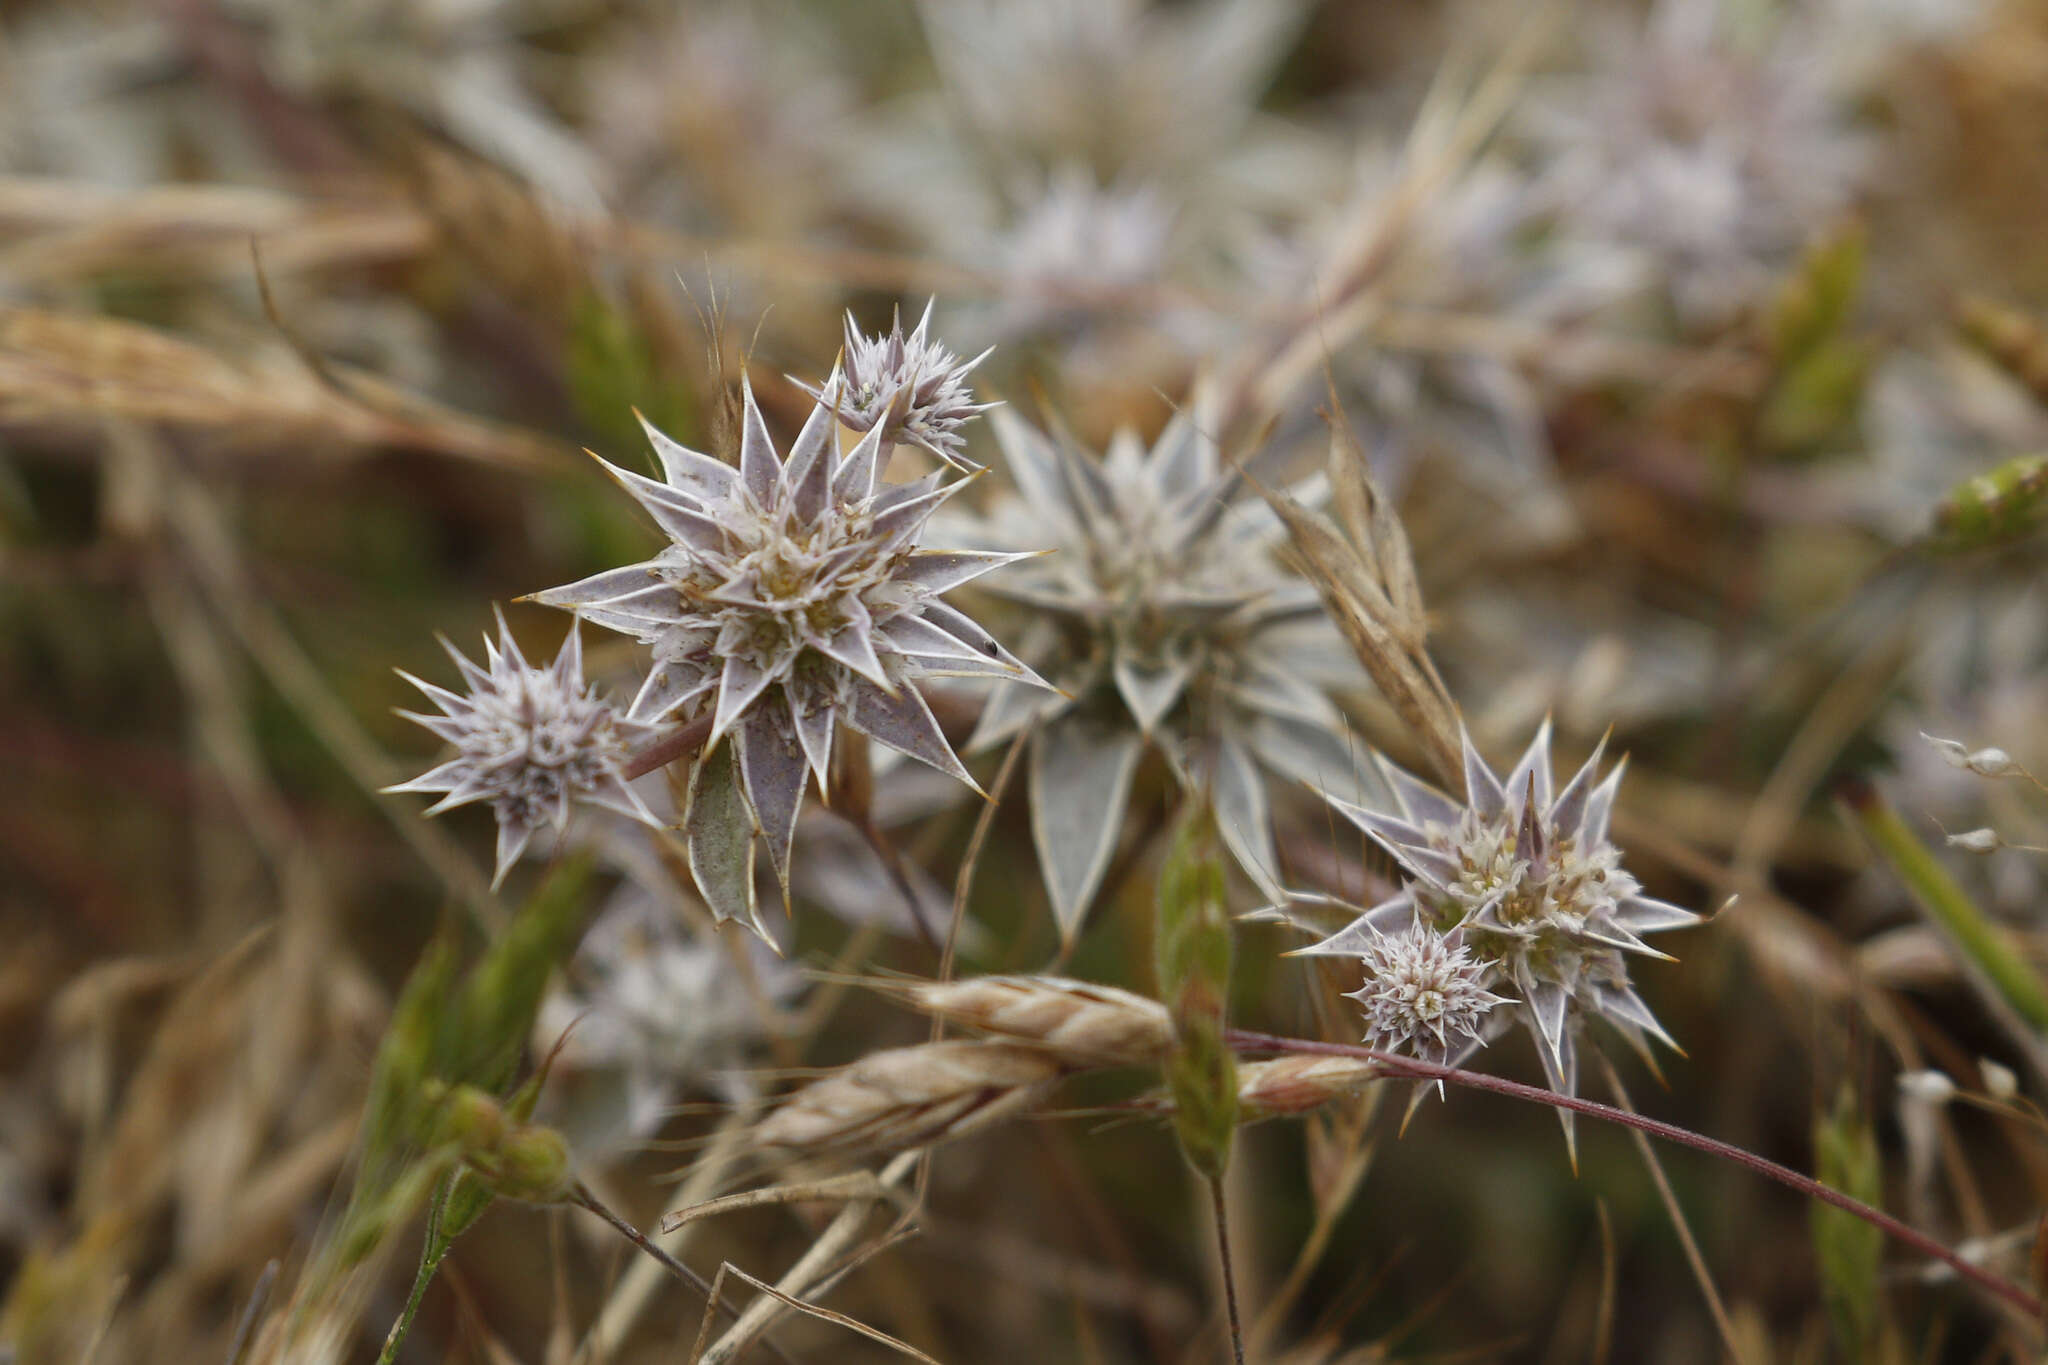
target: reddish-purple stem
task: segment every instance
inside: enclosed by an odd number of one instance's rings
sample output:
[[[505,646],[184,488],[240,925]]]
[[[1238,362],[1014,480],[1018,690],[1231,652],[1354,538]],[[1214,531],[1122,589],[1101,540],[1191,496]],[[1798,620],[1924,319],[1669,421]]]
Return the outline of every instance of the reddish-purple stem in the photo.
[[[635,779],[664,766],[677,759],[693,753],[702,746],[710,733],[712,717],[707,714],[671,732],[634,755],[623,770],[627,780]]]
[[[1233,1029],[1226,1035],[1229,1046],[1248,1051],[1342,1056],[1373,1061],[1394,1076],[1444,1082],[1565,1109],[1639,1130],[1647,1134],[1726,1159],[1810,1197],[1841,1209],[1878,1228],[1918,1252],[1946,1264],[1957,1273],[2038,1322],[2042,1320],[2042,1304],[2027,1291],[1977,1265],[1901,1221],[1805,1175],[1736,1146],[1678,1126],[1603,1104],[1476,1072],[1466,1071],[1355,1045],[1294,1038]]]

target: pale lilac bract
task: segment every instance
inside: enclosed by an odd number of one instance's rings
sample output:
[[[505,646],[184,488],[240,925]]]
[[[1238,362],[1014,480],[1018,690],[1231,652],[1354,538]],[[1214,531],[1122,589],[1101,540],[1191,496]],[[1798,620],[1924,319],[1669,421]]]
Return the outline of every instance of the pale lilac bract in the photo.
[[[652,735],[650,728],[622,716],[584,681],[580,633],[573,627],[551,666],[538,667],[528,664],[501,616],[498,641],[484,637],[486,665],[481,667],[443,640],[470,692],[465,696],[399,671],[441,709],[441,716],[400,711],[456,748],[455,755],[416,779],[385,789],[390,792],[446,793],[426,814],[488,800],[499,823],[494,890],[540,828],[551,827],[558,836],[566,826],[572,801],[585,801],[651,825],[659,824],[624,779],[623,770],[632,750]]]

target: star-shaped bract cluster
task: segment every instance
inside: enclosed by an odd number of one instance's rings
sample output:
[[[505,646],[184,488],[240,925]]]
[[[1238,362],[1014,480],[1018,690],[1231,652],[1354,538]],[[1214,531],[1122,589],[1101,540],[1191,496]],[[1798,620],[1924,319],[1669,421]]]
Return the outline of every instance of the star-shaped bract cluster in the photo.
[[[850,311],[846,317],[844,350],[834,373],[822,387],[796,382],[816,399],[833,404],[842,423],[862,433],[882,427],[884,443],[900,440],[919,446],[959,470],[978,468],[961,453],[966,441],[961,433],[967,421],[996,405],[976,402],[967,377],[994,348],[963,362],[952,350],[927,335],[933,306],[930,302],[910,334],[904,334],[898,314],[889,333],[868,337],[858,327]]]
[[[1262,768],[1295,780],[1341,783],[1352,767],[1341,737],[1345,722],[1323,687],[1357,681],[1355,666],[1308,585],[1281,570],[1271,552],[1285,532],[1264,502],[1237,498],[1239,475],[1223,469],[1215,441],[1197,409],[1176,415],[1149,450],[1128,430],[1118,433],[1100,462],[999,409],[990,418],[1020,496],[998,504],[978,529],[987,542],[1004,546],[1051,539],[1060,551],[1007,574],[989,590],[1041,612],[1040,633],[1024,653],[1065,690],[1052,700],[1011,687],[993,694],[969,747],[993,746],[1038,721],[1031,759],[1033,819],[1044,874],[1063,933],[1073,933],[1098,888],[1114,849],[1138,760],[1148,743],[1159,747],[1184,782],[1210,788],[1232,853],[1261,886],[1276,892],[1270,811]]]
[[[629,712],[641,723],[711,716],[707,754],[731,734],[748,808],[786,888],[791,839],[808,771],[826,791],[834,729],[842,724],[973,785],[914,682],[928,676],[983,676],[1044,684],[970,618],[939,600],[940,594],[1027,555],[922,549],[918,543],[929,519],[965,482],[943,483],[944,470],[898,485],[879,482],[890,436],[878,425],[842,454],[833,401],[818,402],[785,457],[777,452],[750,386],[744,390],[738,467],[685,447],[647,426],[664,478],[658,481],[606,463],[605,469],[645,508],[672,542],[652,559],[534,595],[536,599],[640,640],[652,648],[653,665]],[[732,902],[703,887],[715,910],[725,912]]]
[[[1560,790],[1553,785],[1547,720],[1504,782],[1488,767],[1465,736],[1463,758],[1467,798],[1463,805],[1375,755],[1376,762],[1395,798],[1397,812],[1378,812],[1332,797],[1332,804],[1391,853],[1408,879],[1398,893],[1303,953],[1372,958],[1382,937],[1421,926],[1438,933],[1458,933],[1464,947],[1520,993],[1515,1012],[1532,1031],[1550,1085],[1561,1093],[1576,1093],[1578,1016],[1601,1017],[1647,1058],[1649,1038],[1676,1046],[1629,983],[1625,954],[1660,956],[1641,936],[1700,923],[1699,914],[1645,895],[1608,836],[1610,816],[1625,763],[1599,779],[1600,747]]]
[[[559,835],[567,824],[571,801],[584,800],[654,826],[657,822],[628,784],[622,772],[633,748],[653,732],[621,714],[584,682],[580,633],[573,627],[551,666],[529,665],[500,616],[498,641],[484,637],[486,665],[480,666],[443,641],[469,689],[467,696],[400,672],[440,708],[440,716],[400,711],[455,747],[456,755],[419,777],[387,790],[446,794],[428,815],[483,800],[491,804],[499,825],[494,887],[501,882],[539,828],[550,827]]]

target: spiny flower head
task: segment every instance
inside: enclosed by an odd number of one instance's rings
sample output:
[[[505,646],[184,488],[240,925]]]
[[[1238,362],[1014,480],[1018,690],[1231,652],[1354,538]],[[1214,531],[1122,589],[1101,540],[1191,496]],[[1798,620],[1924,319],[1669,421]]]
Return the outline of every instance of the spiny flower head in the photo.
[[[456,755],[418,778],[386,790],[447,793],[428,815],[478,801],[490,801],[499,824],[495,888],[538,830],[549,825],[558,835],[565,829],[572,800],[586,801],[651,825],[659,824],[628,785],[622,771],[633,749],[652,729],[621,715],[584,682],[580,633],[573,627],[551,666],[530,666],[500,615],[498,640],[484,639],[486,666],[480,666],[443,641],[470,690],[466,696],[400,672],[441,709],[441,716],[400,711],[455,747]]]
[[[1418,920],[1404,931],[1376,935],[1360,952],[1366,975],[1365,985],[1348,997],[1360,1001],[1366,1016],[1368,1045],[1385,1051],[1411,1047],[1416,1056],[1442,1065],[1479,1043],[1485,1017],[1495,1006],[1512,1003],[1487,989],[1491,965],[1475,959],[1456,929],[1447,935]]]
[[[880,425],[885,446],[907,439],[958,469],[976,468],[959,452],[965,441],[960,431],[967,421],[995,405],[975,403],[967,375],[989,355],[988,349],[964,363],[945,345],[927,337],[932,308],[930,301],[916,326],[906,337],[898,313],[888,334],[868,337],[859,330],[850,311],[845,320],[845,346],[839,367],[822,388],[798,383],[821,402],[834,403],[840,420],[854,430],[868,432]]]
[[[1520,997],[1515,1013],[1532,1029],[1549,1083],[1562,1094],[1576,1091],[1576,1030],[1583,1015],[1602,1017],[1646,1058],[1648,1037],[1676,1047],[1630,984],[1624,953],[1660,956],[1640,935],[1698,924],[1701,916],[1644,894],[1608,837],[1609,818],[1625,763],[1598,779],[1599,748],[1561,790],[1554,789],[1549,754],[1551,727],[1547,720],[1504,783],[1464,737],[1463,759],[1467,797],[1463,805],[1376,756],[1376,762],[1396,801],[1397,813],[1376,812],[1332,796],[1332,804],[1391,853],[1408,878],[1399,893],[1304,952],[1311,955],[1363,956],[1376,951],[1384,936],[1417,927],[1457,935],[1472,957],[1513,984]]]
[[[1355,667],[1308,585],[1280,570],[1271,553],[1284,531],[1264,502],[1236,499],[1238,475],[1222,469],[1217,444],[1198,410],[1178,413],[1148,452],[1133,431],[1119,432],[1100,462],[999,410],[990,418],[1021,496],[998,504],[977,530],[989,544],[1007,545],[1051,538],[1059,551],[1009,574],[991,590],[1039,612],[1038,634],[1026,653],[1065,690],[1051,701],[1016,688],[999,689],[990,699],[971,745],[994,746],[1039,720],[1031,766],[1034,825],[1056,916],[1070,932],[1088,907],[1112,852],[1138,758],[1147,744],[1158,746],[1183,782],[1212,789],[1225,840],[1260,886],[1277,892],[1264,767],[1296,780],[1339,781],[1353,769],[1340,738],[1343,718],[1322,687],[1356,682]]]
[[[932,513],[965,484],[941,484],[943,470],[899,486],[878,483],[887,440],[879,426],[841,454],[833,402],[818,402],[785,457],[777,453],[750,386],[745,388],[737,468],[646,428],[665,475],[660,482],[599,461],[651,515],[672,542],[652,559],[534,595],[650,645],[654,663],[630,710],[636,721],[711,717],[707,754],[730,732],[736,738],[740,777],[753,820],[768,841],[778,875],[786,887],[789,847],[808,769],[824,791],[834,730],[839,722],[973,785],[913,682],[927,676],[985,676],[1039,683],[1037,677],[968,617],[940,601],[939,594],[1028,554],[926,550],[917,543]]]

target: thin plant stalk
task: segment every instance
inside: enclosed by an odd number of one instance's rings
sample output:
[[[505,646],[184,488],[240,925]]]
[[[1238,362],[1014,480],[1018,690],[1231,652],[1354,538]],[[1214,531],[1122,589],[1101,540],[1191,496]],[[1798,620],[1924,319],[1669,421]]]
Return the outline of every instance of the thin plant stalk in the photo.
[[[1244,1335],[1241,1322],[1223,1182],[1220,1175],[1204,1176],[1210,1197],[1224,1289],[1230,1344],[1235,1365],[1245,1365]]]
[[[1601,1103],[1477,1072],[1466,1071],[1357,1045],[1292,1038],[1232,1028],[1225,1035],[1231,1046],[1245,1051],[1354,1057],[1379,1063],[1391,1078],[1437,1081],[1495,1093],[1601,1119],[1728,1160],[1811,1198],[1835,1206],[1873,1225],[1916,1252],[1940,1262],[2037,1324],[2043,1319],[2043,1305],[2027,1290],[1989,1271],[1896,1218],[1798,1172],[1732,1144],[1675,1125]]]

